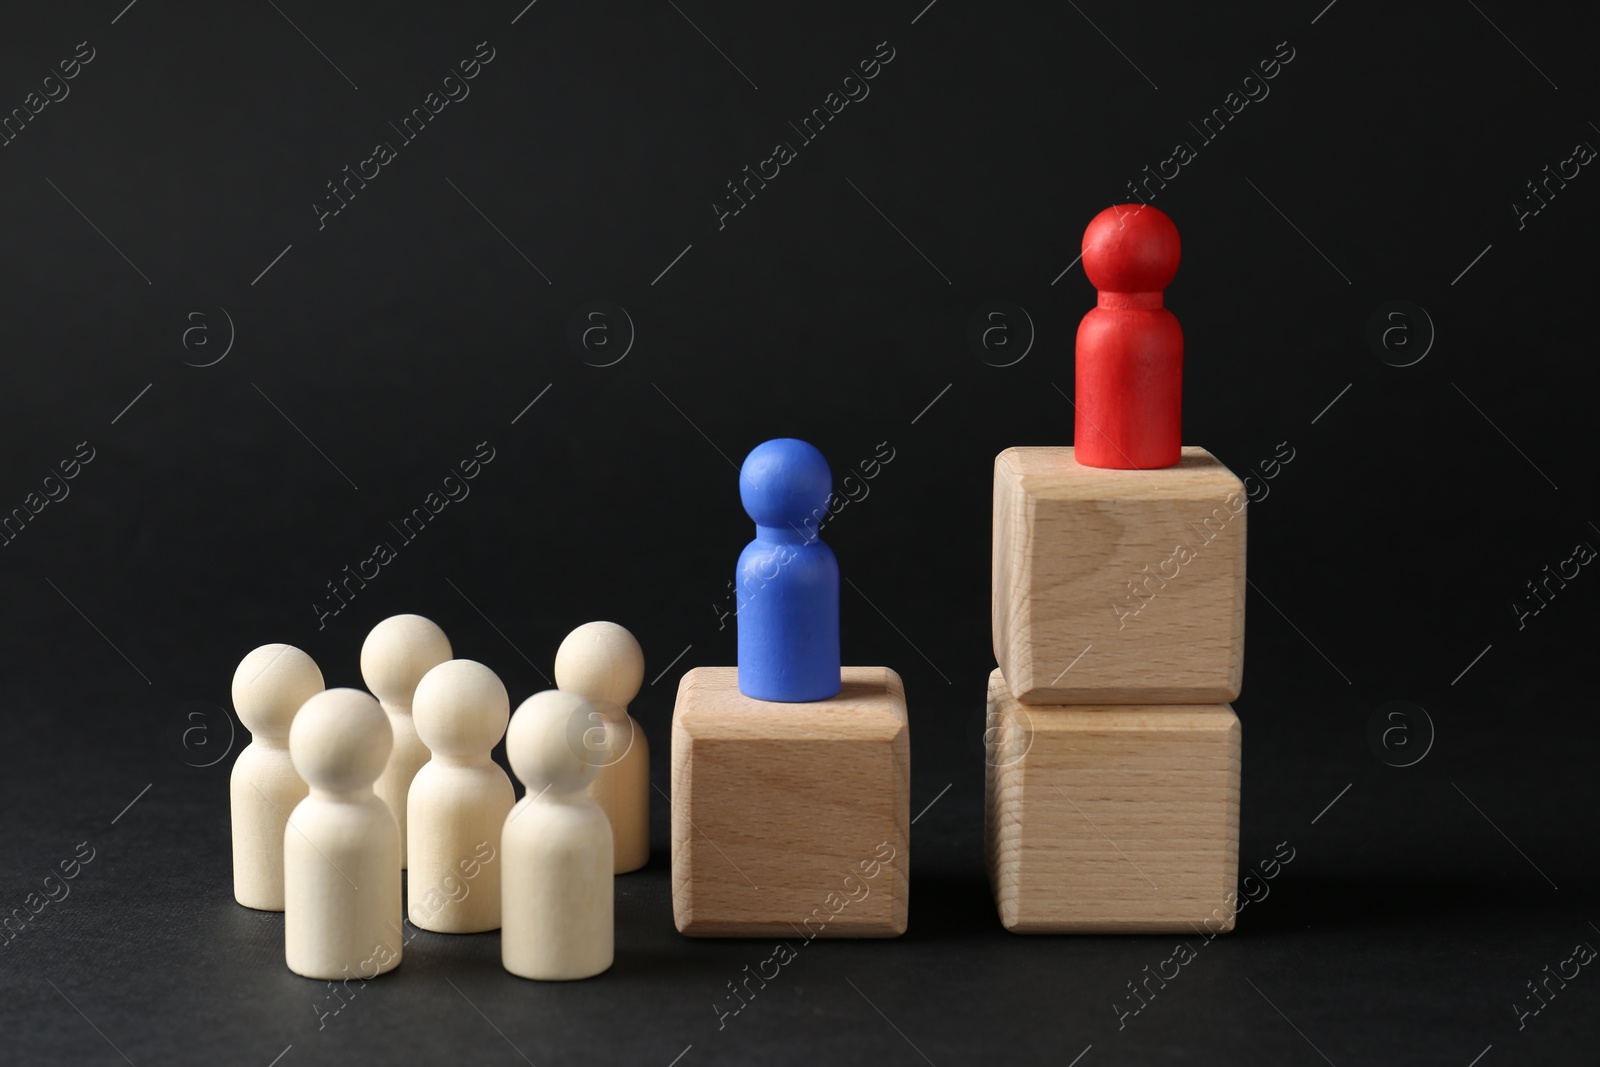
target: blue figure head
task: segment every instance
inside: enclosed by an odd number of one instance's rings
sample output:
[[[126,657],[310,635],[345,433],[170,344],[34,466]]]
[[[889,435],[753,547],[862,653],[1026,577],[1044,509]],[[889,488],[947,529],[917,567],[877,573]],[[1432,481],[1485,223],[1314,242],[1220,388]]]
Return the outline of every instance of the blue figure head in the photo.
[[[741,469],[740,488],[742,505],[757,525],[756,536],[742,551],[736,570],[739,690],[748,697],[777,702],[805,702],[828,699],[840,692],[839,569],[831,549],[816,536],[832,494],[831,472],[823,455],[807,442],[788,438],[767,441],[750,452]]]
[[[740,471],[740,491],[743,507],[759,527],[801,534],[802,539],[811,539],[826,513],[832,492],[831,470],[823,454],[809,443],[794,438],[779,438],[762,443],[749,453]]]

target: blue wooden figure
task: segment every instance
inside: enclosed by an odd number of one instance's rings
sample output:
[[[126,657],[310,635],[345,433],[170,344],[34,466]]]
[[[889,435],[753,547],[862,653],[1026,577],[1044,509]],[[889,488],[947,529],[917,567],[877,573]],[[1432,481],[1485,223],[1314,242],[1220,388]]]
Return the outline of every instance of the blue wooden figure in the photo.
[[[831,698],[841,691],[839,568],[833,552],[817,534],[832,493],[831,470],[820,451],[805,441],[784,437],[764,442],[749,453],[740,472],[741,504],[757,526],[756,536],[741,553],[735,575],[740,605],[737,617],[739,691],[750,698],[781,702],[809,702]]]

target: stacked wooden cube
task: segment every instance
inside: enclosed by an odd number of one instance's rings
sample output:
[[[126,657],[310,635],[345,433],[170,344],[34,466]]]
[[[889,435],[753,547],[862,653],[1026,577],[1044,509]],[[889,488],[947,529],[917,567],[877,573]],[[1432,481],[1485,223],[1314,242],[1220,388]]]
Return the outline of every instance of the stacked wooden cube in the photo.
[[[986,850],[990,880],[1003,926],[1016,933],[1134,933],[1232,929],[1239,840],[1241,726],[1231,706],[1242,680],[1247,500],[1241,481],[1203,448],[1184,447],[1178,464],[1157,469],[1108,469],[1080,464],[1071,447],[1010,448],[997,457],[994,470],[992,630],[998,669],[990,676],[986,727]]]

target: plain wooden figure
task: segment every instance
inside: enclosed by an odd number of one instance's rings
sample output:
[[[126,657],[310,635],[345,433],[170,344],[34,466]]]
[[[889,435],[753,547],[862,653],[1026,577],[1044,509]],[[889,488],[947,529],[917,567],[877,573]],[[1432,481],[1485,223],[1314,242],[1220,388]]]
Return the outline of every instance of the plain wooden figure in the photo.
[[[443,631],[434,622],[412,613],[387,618],[371,630],[361,650],[361,671],[368,689],[378,698],[388,717],[394,742],[389,759],[375,786],[375,793],[388,804],[397,821],[401,837],[400,867],[407,866],[406,841],[407,793],[415,774],[431,758],[426,746],[418,736],[412,718],[413,694],[421,679],[429,670],[452,657],[451,647]]]
[[[570,633],[557,651],[554,672],[557,687],[588,699],[604,720],[605,756],[587,790],[607,814],[614,834],[615,873],[629,872],[645,866],[649,859],[649,813],[650,795],[649,746],[643,731],[626,710],[644,683],[644,657],[635,636],[615,622],[586,623]]]
[[[408,874],[407,910],[412,923],[419,928],[444,933],[488,932],[500,927],[501,884],[498,860],[501,829],[516,797],[506,773],[491,759],[491,751],[505,733],[510,711],[506,688],[490,668],[471,660],[457,659],[433,667],[417,685],[411,712],[418,735],[433,755],[412,780],[407,802]]]
[[[375,795],[372,787],[390,754],[392,739],[388,721],[378,702],[361,690],[339,688],[316,694],[299,710],[290,729],[289,746],[295,769],[309,785],[309,794],[292,812],[284,837],[285,933],[286,961],[291,970],[306,977],[329,980],[367,980],[398,965],[403,951],[399,830],[386,804]]]
[[[307,786],[293,766],[287,745],[291,722],[304,701],[326,688],[319,667],[305,652],[285,644],[267,644],[252,651],[241,661],[232,681],[232,700],[239,719],[253,737],[237,758],[230,775],[230,800],[235,899],[243,906],[266,911],[284,910],[283,840],[288,815],[307,794]]]
[[[516,710],[505,737],[511,767],[528,791],[508,815],[502,833],[502,958],[505,969],[521,977],[545,981],[589,978],[608,969],[613,961],[614,926],[613,847],[611,824],[600,807],[585,791],[597,768],[581,738],[591,726],[592,705],[576,694],[550,689],[528,699]]]

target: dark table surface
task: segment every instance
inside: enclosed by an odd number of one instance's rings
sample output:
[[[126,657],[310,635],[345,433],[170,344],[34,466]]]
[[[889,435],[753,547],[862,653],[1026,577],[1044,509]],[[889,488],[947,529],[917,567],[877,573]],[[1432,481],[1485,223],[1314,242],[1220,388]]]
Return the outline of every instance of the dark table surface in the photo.
[[[1600,977],[1551,978],[1583,943],[1598,945],[1592,569],[1527,592],[1600,536],[1593,489],[1593,243],[1600,191],[1584,160],[1597,142],[1593,4],[1522,9],[1502,4],[1169,6],[644,4],[216,5],[118,1],[11,11],[0,39],[0,115],[21,107],[1,146],[0,517],[0,699],[10,731],[0,756],[0,907],[19,931],[0,944],[0,1063],[42,1063],[948,1063],[1593,1064]],[[534,985],[500,970],[497,937],[414,934],[400,969],[341,1001],[283,966],[282,918],[232,901],[226,777],[246,737],[227,703],[233,667],[256,644],[286,640],[313,654],[331,685],[357,685],[360,640],[385,615],[415,610],[501,674],[515,703],[544,686],[559,639],[580,621],[614,618],[641,638],[649,683],[634,706],[665,788],[673,686],[689,667],[734,662],[727,584],[748,531],[731,466],[763,438],[812,439],[842,473],[887,445],[895,457],[824,531],[842,562],[846,661],[894,666],[906,678],[913,740],[910,931],[897,941],[811,943],[739,1012],[723,1018],[729,986],[773,952],[767,941],[688,941],[671,923],[664,798],[653,795],[655,856],[617,884],[616,966],[593,982]],[[1072,331],[1095,297],[1074,259],[1084,224],[1137,180],[1179,224],[1185,260],[1167,297],[1186,333],[1185,438],[1253,476],[1241,862],[1252,867],[1289,844],[1295,859],[1135,1015],[1129,987],[1195,937],[1013,937],[1000,928],[981,868],[983,695],[988,674],[990,464],[1004,446],[1071,441]],[[337,613],[327,591],[483,441],[495,452],[480,476]],[[728,184],[793,140],[797,155],[733,215]],[[857,95],[810,141],[792,127],[838,91]],[[362,167],[383,140],[395,155],[336,201],[328,184]],[[1286,443],[1296,457],[1265,480],[1260,467]],[[870,83],[843,80],[882,53]],[[444,78],[481,55],[469,84]],[[420,106],[422,133],[397,129]],[[1222,134],[1197,129],[1219,107]]]

